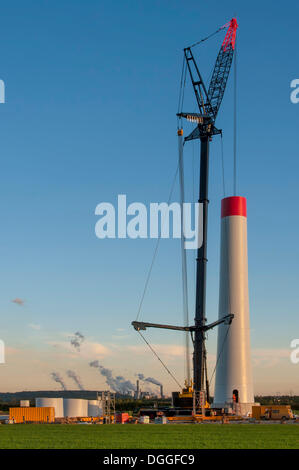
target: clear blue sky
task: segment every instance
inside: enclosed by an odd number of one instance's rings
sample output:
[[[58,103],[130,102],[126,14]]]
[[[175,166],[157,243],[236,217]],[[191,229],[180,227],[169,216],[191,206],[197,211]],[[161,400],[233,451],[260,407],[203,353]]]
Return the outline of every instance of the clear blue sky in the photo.
[[[0,105],[0,181],[1,203],[0,286],[1,337],[11,350],[6,365],[0,367],[1,391],[26,388],[53,387],[48,375],[54,368],[63,374],[67,366],[78,370],[87,387],[102,387],[103,381],[88,370],[88,357],[64,357],[61,339],[79,329],[91,343],[104,345],[106,352],[100,359],[103,364],[134,379],[134,372],[157,376],[170,390],[173,386],[150,354],[140,353],[140,365],[133,349],[144,348],[129,325],[135,318],[154,244],[152,240],[98,240],[94,233],[96,204],[103,201],[114,202],[118,194],[127,194],[128,200],[148,203],[167,200],[177,161],[176,114],[183,47],[209,34],[235,15],[238,21],[238,193],[248,198],[249,263],[252,337],[252,347],[256,351],[255,366],[256,392],[298,390],[298,366],[290,365],[287,351],[291,340],[299,336],[298,303],[298,143],[299,105],[290,103],[290,81],[298,76],[298,1],[205,2],[201,1],[104,1],[88,0],[20,1],[2,2],[0,20],[0,77],[6,84],[6,103]],[[179,242],[163,240],[141,318],[180,323],[181,313]],[[219,262],[220,200],[222,196],[220,157],[220,140],[215,138],[211,150],[208,297],[208,316],[210,320],[217,318]],[[217,123],[223,129],[228,195],[232,189],[232,83],[231,79]],[[197,50],[199,65],[207,80],[223,37],[221,33]],[[150,332],[148,337],[156,344],[183,345],[180,335]],[[198,144],[190,145],[186,153],[187,194],[192,195],[191,163],[193,150],[198,153]],[[167,356],[177,375],[183,379],[182,364]],[[216,333],[210,339],[211,358],[215,353]],[[26,383],[17,378],[21,368],[26,371]],[[16,297],[26,300],[23,307],[10,301]],[[37,369],[30,362],[32,358],[41,359]],[[62,353],[53,357],[53,342]],[[282,368],[287,372],[277,379]]]

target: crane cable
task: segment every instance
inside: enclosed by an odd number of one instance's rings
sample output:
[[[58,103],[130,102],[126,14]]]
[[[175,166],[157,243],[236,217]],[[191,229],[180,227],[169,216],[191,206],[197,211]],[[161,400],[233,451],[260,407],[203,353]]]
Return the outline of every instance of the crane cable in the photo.
[[[144,300],[146,294],[155,260],[157,255],[160,242],[161,238],[162,226],[154,249],[152,260],[150,264],[144,287],[138,309],[136,318],[136,322],[139,319]],[[180,84],[179,100],[178,105],[178,112],[180,112],[182,108],[184,100],[184,92],[186,80],[187,65],[184,57],[182,68]],[[165,369],[177,384],[181,388],[182,388],[178,381],[170,371],[162,360],[150,344],[145,338],[139,330],[137,330],[139,334],[149,348],[161,363]],[[170,204],[176,181],[180,166],[180,161],[179,161],[176,169],[171,188],[168,200],[168,205]],[[181,118],[178,117],[178,128],[181,127]]]
[[[214,369],[211,376],[209,380],[209,384],[211,385],[211,383],[214,377],[218,363],[223,352],[224,348],[228,335],[230,328],[231,325],[228,325],[228,326],[225,337],[224,338],[221,349],[218,355]]]
[[[162,365],[168,373],[173,379],[180,388],[182,388],[182,387],[173,374],[168,368],[166,365],[158,355],[156,352],[140,331],[141,330],[137,330],[139,334],[144,341],[153,353],[161,363]]]
[[[226,195],[225,184],[225,173],[224,156],[223,139],[223,135],[221,131],[221,159],[222,173],[222,177],[223,195],[224,199]]]
[[[177,114],[181,113],[182,111],[183,104],[184,100],[184,96],[186,80],[187,70],[187,65],[186,60],[184,54],[183,60],[181,76],[180,85],[179,97],[178,106],[178,110]],[[183,127],[182,124],[182,118],[178,116],[177,117],[177,128],[179,129]]]
[[[152,259],[148,272],[145,283],[143,291],[138,309],[136,318],[136,322],[138,320],[140,315],[143,303],[148,286],[150,279],[152,271],[157,254],[161,238],[161,233],[163,226],[162,226],[159,232]],[[175,185],[179,168],[179,164],[177,166],[173,180],[168,200],[168,204],[169,206],[171,200]]]
[[[233,150],[234,158],[234,163],[233,165],[234,169],[234,173],[233,177],[234,181],[234,196],[238,195],[237,194],[237,42],[235,42],[234,63],[234,132],[234,152]]]
[[[184,205],[185,201],[184,170],[184,155],[183,151],[184,147],[184,143],[182,131],[183,131],[183,123],[182,118],[178,116],[178,158],[179,172],[180,194],[181,222],[181,256],[182,278],[183,315],[184,326],[189,326],[189,311],[188,288],[188,279],[187,256],[185,246],[185,242]],[[188,384],[190,384],[191,376],[190,353],[190,337],[189,332],[186,331],[184,335],[185,357],[184,366],[185,364],[185,377]],[[184,100],[184,94],[186,81],[187,67],[187,61],[184,53],[182,71],[181,76],[178,109],[178,113],[179,115],[182,111]]]
[[[184,175],[184,163],[183,148],[184,146],[183,137],[180,133],[178,136],[179,170],[180,192],[181,221],[181,252],[182,274],[183,305],[183,312],[184,326],[189,326],[189,312],[188,289],[187,259],[187,256],[185,246],[185,229],[184,210],[185,198]],[[190,364],[190,337],[189,332],[185,331],[185,360],[186,378],[189,385],[190,382],[191,369]]]
[[[140,315],[143,303],[148,286],[154,264],[157,254],[161,238],[162,226],[157,240],[155,247],[152,260],[147,275],[145,284],[142,295],[137,314],[136,321],[137,321]],[[139,329],[137,331],[143,340],[165,369],[168,373],[173,379],[180,388],[182,388],[180,384],[175,377],[150,344],[142,334]],[[173,180],[168,200],[168,206],[171,200],[175,185],[179,168],[178,164],[176,170]]]
[[[204,42],[212,37],[227,27],[229,23],[226,23],[226,24],[219,28],[213,33],[206,37],[196,42],[190,46],[188,47],[191,48],[192,48]]]

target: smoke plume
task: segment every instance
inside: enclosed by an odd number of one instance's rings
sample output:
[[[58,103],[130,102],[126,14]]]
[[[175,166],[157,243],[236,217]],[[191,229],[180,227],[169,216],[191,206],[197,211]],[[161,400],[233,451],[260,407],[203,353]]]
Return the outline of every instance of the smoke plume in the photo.
[[[145,377],[142,373],[138,373],[137,376],[139,379],[145,382],[151,383],[158,386],[163,385],[159,381],[151,377],[149,377],[145,378]]]
[[[51,375],[52,379],[56,382],[60,384],[63,390],[67,390],[66,386],[63,380],[59,374],[60,373],[52,372]]]
[[[110,369],[106,368],[101,365],[100,364],[98,360],[96,360],[89,363],[90,366],[95,368],[98,369],[102,376],[104,376],[107,384],[114,392],[117,392],[121,394],[127,394],[132,391],[135,391],[135,387],[133,383],[129,380],[126,379],[122,376],[118,376],[114,377],[112,372]]]
[[[69,377],[75,382],[79,389],[83,391],[84,389],[84,388],[79,377],[78,377],[74,371],[70,370],[68,370],[67,373],[68,377]]]
[[[80,351],[80,347],[85,338],[78,330],[71,339],[70,342],[73,347],[79,352]]]
[[[24,300],[20,298],[16,298],[12,300],[12,302],[20,306],[23,306],[24,304]]]

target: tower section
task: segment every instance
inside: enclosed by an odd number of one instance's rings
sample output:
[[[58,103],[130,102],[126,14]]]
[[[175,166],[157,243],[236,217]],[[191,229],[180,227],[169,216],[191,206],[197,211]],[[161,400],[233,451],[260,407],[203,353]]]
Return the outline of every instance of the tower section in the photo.
[[[219,319],[229,314],[235,315],[231,324],[223,323],[218,327],[217,360],[214,402],[213,407],[233,408],[243,414],[251,411],[251,407],[254,403],[251,362],[250,339],[249,301],[248,288],[248,265],[247,242],[247,219],[246,198],[238,196],[223,198],[221,206],[221,239],[220,272],[219,313]]]

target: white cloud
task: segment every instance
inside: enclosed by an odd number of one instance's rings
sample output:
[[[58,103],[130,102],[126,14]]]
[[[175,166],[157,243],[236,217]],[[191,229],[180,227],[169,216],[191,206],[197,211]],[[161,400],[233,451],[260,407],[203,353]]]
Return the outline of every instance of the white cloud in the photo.
[[[185,352],[185,348],[181,345],[171,344],[151,344],[151,345],[156,352],[164,356],[179,357],[180,357],[184,356]],[[130,351],[140,354],[148,354],[149,350],[149,348],[145,345],[133,345],[131,346],[127,346],[126,348]]]
[[[67,353],[67,356],[72,358],[79,357],[85,359],[94,359],[100,357],[104,357],[108,355],[111,355],[111,351],[105,346],[99,343],[93,342],[88,342],[82,343],[80,347],[80,351],[74,351],[74,349],[70,342],[64,341],[49,341],[46,343],[56,348],[61,349]]]
[[[285,362],[286,358],[289,362],[290,358],[290,350],[286,349],[276,349],[258,348],[252,350],[252,358],[254,366],[263,367],[272,367],[277,365],[280,363]]]
[[[28,327],[35,330],[41,330],[41,325],[31,323],[27,325],[29,326]]]
[[[119,340],[126,339],[131,337],[131,335],[113,335],[112,334],[111,339],[116,340],[114,339]]]

